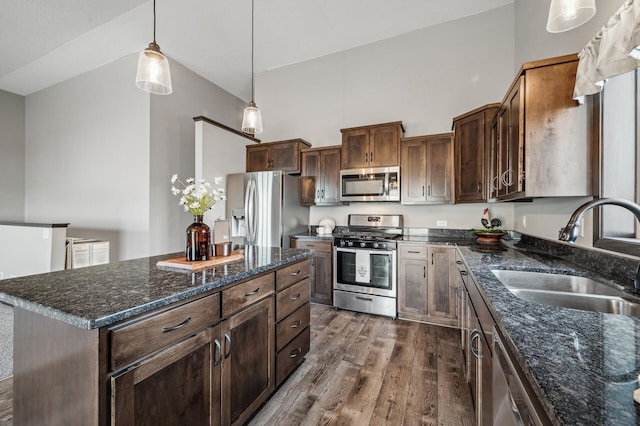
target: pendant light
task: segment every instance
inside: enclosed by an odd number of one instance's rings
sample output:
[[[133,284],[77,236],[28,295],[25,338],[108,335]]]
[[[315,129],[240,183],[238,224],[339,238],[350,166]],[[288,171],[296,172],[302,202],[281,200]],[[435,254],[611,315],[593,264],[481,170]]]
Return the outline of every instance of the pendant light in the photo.
[[[252,86],[251,91],[251,101],[244,111],[242,126],[242,132],[254,135],[259,134],[263,132],[261,113],[254,101],[255,78],[254,77],[254,0],[252,0],[251,21],[251,82]]]
[[[546,30],[552,33],[557,33],[567,31],[575,28],[589,21],[596,14],[595,0],[552,0],[550,6]]]
[[[152,94],[167,95],[172,94],[172,89],[171,78],[168,60],[160,50],[159,46],[156,42],[156,1],[153,1],[153,40],[146,49],[141,52],[139,56],[136,80],[136,85],[141,89]]]

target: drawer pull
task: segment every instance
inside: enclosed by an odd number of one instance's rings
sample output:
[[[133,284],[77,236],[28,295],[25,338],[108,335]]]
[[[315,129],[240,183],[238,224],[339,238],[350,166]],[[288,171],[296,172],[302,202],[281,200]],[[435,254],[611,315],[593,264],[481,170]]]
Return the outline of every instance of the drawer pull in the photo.
[[[295,349],[290,353],[290,358],[296,358],[302,351],[303,350],[299,347]]]
[[[222,350],[221,345],[218,339],[215,339],[214,342],[215,347],[214,352],[214,361],[213,365],[216,366],[220,365],[220,364],[222,360]]]
[[[460,260],[456,260],[455,263],[459,265],[461,265],[463,262]]]
[[[190,320],[191,322],[191,317],[187,317],[183,322],[174,326],[167,327],[163,327],[161,331],[164,333],[174,331],[184,327],[189,324]]]
[[[296,294],[290,297],[290,300],[295,301],[300,299],[301,298],[301,294],[299,293],[297,294]]]
[[[468,272],[463,270],[460,270],[460,274],[463,276],[467,276],[468,274]]]
[[[225,333],[224,335],[225,341],[225,351],[224,358],[226,359],[230,356],[231,352],[231,339],[229,335]]]
[[[257,288],[256,290],[246,293],[245,292],[245,297],[248,297],[253,296],[259,293],[260,289],[261,288]]]
[[[418,251],[408,250],[408,253],[416,254],[420,254],[420,251]]]
[[[291,328],[295,328],[299,327],[302,323],[301,319],[296,321],[291,325]]]
[[[296,276],[300,274],[301,272],[301,270],[297,270],[296,272],[293,272],[289,275],[293,276]]]
[[[313,244],[306,244],[306,247],[311,247],[312,248],[316,246]]]
[[[355,296],[355,299],[364,301],[373,302],[373,299],[372,298],[357,296]]]

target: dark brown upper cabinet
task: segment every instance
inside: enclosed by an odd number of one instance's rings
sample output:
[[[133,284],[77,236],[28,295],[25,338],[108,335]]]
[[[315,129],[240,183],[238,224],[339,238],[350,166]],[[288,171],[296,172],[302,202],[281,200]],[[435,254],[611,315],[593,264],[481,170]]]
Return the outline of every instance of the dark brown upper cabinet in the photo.
[[[403,126],[401,121],[387,123],[342,129],[341,128],[342,136],[341,169],[365,168],[376,167],[399,166],[400,162],[400,140],[404,132]]]
[[[341,146],[329,146],[323,147],[306,149],[301,151],[302,164],[301,175],[303,177],[301,204],[306,205],[335,205],[340,204],[340,168]],[[310,181],[303,178],[313,178]]]
[[[413,137],[401,139],[401,204],[435,204],[452,203],[453,199],[453,133],[439,134]]]
[[[292,140],[279,141],[247,146],[246,151],[246,172],[267,171],[274,171],[278,170],[290,173],[300,173],[301,169],[300,157],[300,150],[311,147],[310,143],[302,139],[290,139]]]
[[[500,104],[496,103],[486,105],[459,116],[453,119],[455,159],[454,163],[455,189],[455,203],[462,203],[485,202],[488,196],[487,180],[488,172],[488,158],[490,131],[490,126]]]

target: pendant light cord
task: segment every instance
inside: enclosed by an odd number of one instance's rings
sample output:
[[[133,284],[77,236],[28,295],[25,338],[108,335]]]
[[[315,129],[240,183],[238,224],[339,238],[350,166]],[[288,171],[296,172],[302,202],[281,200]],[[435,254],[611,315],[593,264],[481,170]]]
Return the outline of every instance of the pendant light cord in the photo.
[[[251,21],[251,63],[252,85],[252,102],[254,102],[254,88],[255,84],[254,79],[254,0],[252,0]]]
[[[153,0],[153,43],[157,45],[156,40],[156,0]]]

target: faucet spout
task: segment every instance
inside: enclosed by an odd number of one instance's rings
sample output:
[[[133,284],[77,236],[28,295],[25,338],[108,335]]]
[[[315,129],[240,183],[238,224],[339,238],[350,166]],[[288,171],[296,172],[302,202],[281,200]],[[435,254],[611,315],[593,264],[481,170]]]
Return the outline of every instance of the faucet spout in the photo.
[[[561,229],[559,235],[559,241],[575,242],[578,236],[578,230],[583,217],[587,212],[595,207],[602,205],[616,205],[624,208],[632,212],[640,222],[640,205],[624,199],[610,198],[602,198],[587,202],[576,209],[568,221],[567,226]],[[640,287],[640,269],[638,272],[639,276],[636,280]]]

